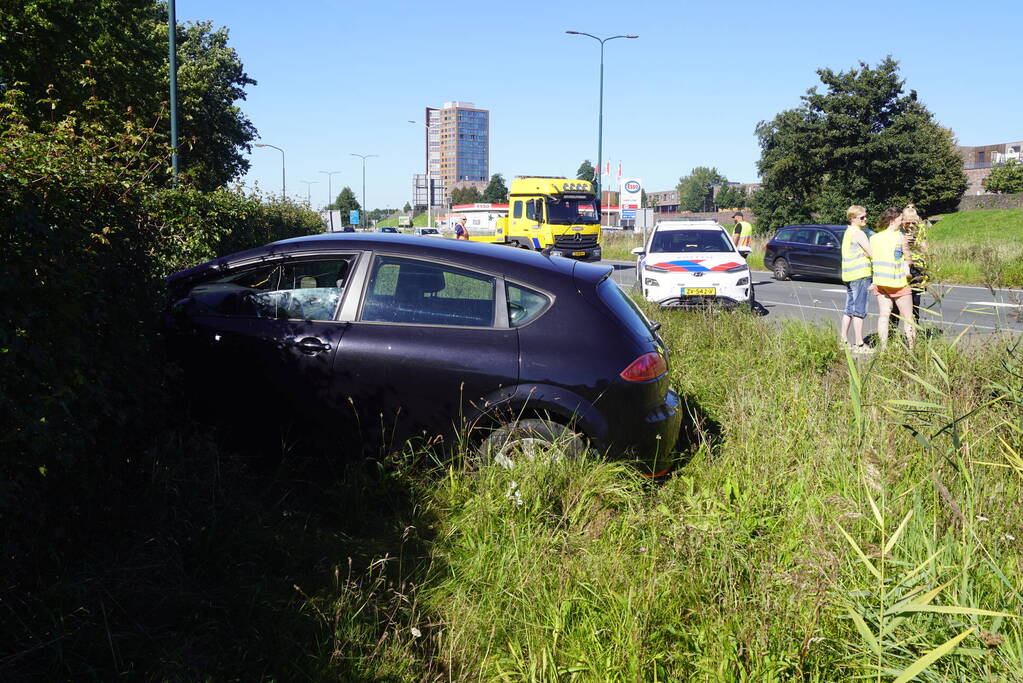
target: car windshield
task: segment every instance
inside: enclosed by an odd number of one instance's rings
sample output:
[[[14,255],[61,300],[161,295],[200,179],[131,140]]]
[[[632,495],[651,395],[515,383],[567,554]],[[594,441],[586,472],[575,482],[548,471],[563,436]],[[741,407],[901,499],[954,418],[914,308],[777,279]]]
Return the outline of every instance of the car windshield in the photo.
[[[547,212],[547,222],[551,224],[583,224],[598,223],[592,198],[584,199],[570,199],[548,196],[546,200]]]
[[[438,234],[438,230],[434,228],[424,228],[419,232],[422,234]]]
[[[731,241],[723,231],[717,230],[662,230],[655,233],[649,250],[651,253],[664,252],[732,252],[734,249]]]

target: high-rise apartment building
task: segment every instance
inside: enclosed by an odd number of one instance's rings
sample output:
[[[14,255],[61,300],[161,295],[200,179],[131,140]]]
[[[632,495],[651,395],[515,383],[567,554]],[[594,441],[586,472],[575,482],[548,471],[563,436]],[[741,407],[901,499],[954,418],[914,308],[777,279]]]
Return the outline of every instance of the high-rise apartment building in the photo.
[[[440,179],[448,192],[464,182],[485,182],[489,180],[489,111],[476,108],[473,103],[456,101],[445,103],[441,109],[426,107],[425,120],[428,124],[426,131],[426,167],[430,176]]]

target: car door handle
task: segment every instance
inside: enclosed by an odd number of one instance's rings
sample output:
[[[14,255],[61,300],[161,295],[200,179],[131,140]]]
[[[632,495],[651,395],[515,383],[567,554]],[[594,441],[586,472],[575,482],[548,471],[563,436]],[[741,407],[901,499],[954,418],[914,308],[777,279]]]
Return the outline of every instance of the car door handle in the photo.
[[[314,337],[307,337],[300,340],[288,340],[285,345],[296,347],[303,353],[311,355],[330,350],[331,346]]]

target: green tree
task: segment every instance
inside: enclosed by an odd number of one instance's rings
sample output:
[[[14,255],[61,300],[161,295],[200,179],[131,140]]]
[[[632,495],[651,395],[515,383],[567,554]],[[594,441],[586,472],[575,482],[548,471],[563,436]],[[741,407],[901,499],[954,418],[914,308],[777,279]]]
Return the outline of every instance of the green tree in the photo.
[[[453,189],[450,196],[451,205],[468,204],[473,204],[481,201],[481,193],[473,186],[467,186]]]
[[[577,170],[577,179],[586,181],[595,182],[596,178],[596,172],[592,163],[589,159],[585,159],[581,164]]]
[[[1023,166],[1013,158],[1002,165],[995,167],[982,183],[985,190],[994,193],[1023,193]]]
[[[688,176],[680,178],[677,189],[680,210],[685,210],[698,212],[709,206],[712,185],[727,184],[727,179],[714,168],[702,167],[695,167]]]
[[[844,222],[846,208],[852,204],[863,204],[873,214],[887,206],[900,206],[913,202],[926,214],[940,213],[954,209],[966,187],[966,178],[950,132],[935,123],[931,114],[919,100],[915,91],[903,92],[904,82],[898,75],[898,63],[889,56],[875,68],[861,62],[859,68],[837,73],[825,68],[817,70],[825,92],[812,88],[802,98],[802,106],[779,113],[773,120],[759,123],[756,130],[762,152],[757,166],[764,183],[753,204],[758,218],[758,229],[768,230],[783,224],[807,221]]]
[[[48,100],[63,111],[81,111],[88,105],[92,117],[116,129],[126,117],[126,113],[156,127],[156,140],[165,143],[169,141],[167,31],[167,4],[158,0],[99,0],[75,3],[64,0],[38,0],[30,3],[0,0],[0,13],[4,26],[0,44],[0,92],[18,85],[30,101]],[[181,171],[200,189],[213,189],[245,174],[249,165],[244,155],[257,132],[235,103],[245,98],[245,87],[256,83],[248,77],[235,50],[227,45],[227,29],[214,30],[210,22],[177,26],[179,157]],[[151,145],[144,151],[160,161],[156,171],[161,175],[170,164],[168,150]],[[53,118],[53,112],[41,108],[25,113],[32,129]]]
[[[411,212],[412,208],[410,204],[406,202],[403,208],[403,212],[407,214]]]
[[[178,27],[178,56],[179,138],[181,146],[179,157],[181,171],[189,175],[197,187],[211,190],[247,173],[250,164],[243,152],[251,151],[250,143],[257,137],[256,128],[234,103],[246,99],[245,86],[257,84],[246,74],[236,51],[228,45],[228,32],[226,28],[213,29],[212,22],[200,22]],[[167,64],[164,60],[163,78],[169,79]]]
[[[497,173],[492,175],[490,182],[481,196],[481,201],[487,203],[506,203],[508,196],[508,189],[501,174]]]
[[[333,204],[329,208],[340,211],[342,221],[344,226],[351,225],[350,218],[350,211],[357,210],[361,208],[360,204],[351,188],[346,186],[341,190]]]

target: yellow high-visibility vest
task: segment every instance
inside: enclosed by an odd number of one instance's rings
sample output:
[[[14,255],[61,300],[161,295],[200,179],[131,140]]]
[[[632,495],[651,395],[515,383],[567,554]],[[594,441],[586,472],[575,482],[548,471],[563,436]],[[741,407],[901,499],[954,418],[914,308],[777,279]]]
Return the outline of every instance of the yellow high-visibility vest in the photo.
[[[870,239],[870,245],[873,256],[873,285],[895,288],[900,288],[908,285],[907,271],[900,241],[903,234],[897,230],[886,229],[873,235]]]
[[[735,224],[740,228],[739,240],[737,244],[739,246],[751,246],[752,242],[752,225],[745,221],[739,221]]]
[[[859,235],[864,235],[863,231],[857,226],[849,226],[843,236],[841,251],[842,251],[842,279],[846,282],[871,277],[872,273],[871,262],[861,246],[854,239]]]

